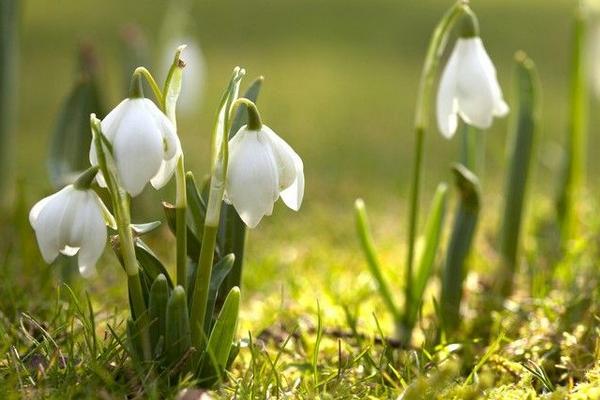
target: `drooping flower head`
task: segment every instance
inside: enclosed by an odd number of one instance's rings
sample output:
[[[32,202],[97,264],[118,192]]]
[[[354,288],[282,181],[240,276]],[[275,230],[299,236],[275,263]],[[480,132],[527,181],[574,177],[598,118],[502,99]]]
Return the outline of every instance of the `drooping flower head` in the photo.
[[[447,138],[452,137],[457,129],[459,115],[468,124],[481,129],[486,129],[490,127],[494,117],[502,117],[508,113],[509,109],[503,98],[502,92],[497,79],[495,68],[485,49],[479,34],[479,29],[476,16],[468,8],[463,18],[460,35],[442,74],[437,95],[437,121],[440,132]]]
[[[85,276],[93,273],[95,265],[102,253],[106,243],[107,233],[104,207],[96,193],[89,188],[89,183],[96,173],[95,169],[90,179],[90,172],[82,174],[83,182],[88,179],[88,186],[81,184],[81,179],[74,184],[68,185],[58,192],[41,200],[34,205],[29,214],[30,223],[34,230],[42,256],[47,263],[53,262],[60,253],[70,256],[78,255],[78,264],[80,272]]]
[[[229,142],[229,154],[227,176],[225,192],[225,200],[232,204],[246,225],[251,228],[257,227],[263,216],[272,214],[274,203],[280,196],[286,205],[297,212],[301,205],[304,193],[304,180],[303,163],[300,157],[286,142],[267,126],[262,124],[256,112],[257,121],[250,118],[248,125],[243,126]]]
[[[101,122],[102,133],[111,144],[113,149],[112,153],[115,161],[119,179],[124,189],[133,196],[139,195],[149,181],[155,189],[159,189],[167,183],[173,174],[176,164],[174,160],[181,152],[180,142],[173,124],[161,110],[151,100],[144,98],[139,88],[113,109]],[[90,161],[93,166],[98,164],[95,146],[90,147]],[[98,181],[101,186],[106,186],[103,176],[99,173]],[[142,83],[133,81],[134,85]]]

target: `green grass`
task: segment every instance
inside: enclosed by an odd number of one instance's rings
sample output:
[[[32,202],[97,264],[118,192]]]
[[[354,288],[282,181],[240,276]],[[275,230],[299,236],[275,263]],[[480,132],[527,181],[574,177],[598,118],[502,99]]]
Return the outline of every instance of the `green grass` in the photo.
[[[591,194],[582,203],[584,228],[563,259],[557,263],[555,239],[546,227],[552,217],[547,196],[553,193],[557,163],[553,152],[565,132],[569,1],[492,0],[472,3],[481,21],[483,38],[497,66],[504,91],[511,100],[512,54],[524,48],[538,65],[544,97],[539,155],[534,163],[534,194],[527,220],[524,251],[515,295],[502,305],[489,295],[490,281],[499,261],[495,248],[500,200],[494,189],[504,174],[504,147],[507,120],[498,120],[488,137],[482,221],[468,278],[460,340],[435,347],[431,343],[437,326],[431,299],[439,291],[439,278],[433,279],[426,293],[426,304],[416,332],[414,348],[401,348],[389,340],[393,324],[377,294],[355,236],[352,206],[356,196],[366,200],[385,275],[401,305],[407,196],[416,85],[430,33],[449,1],[338,0],[214,1],[198,3],[193,12],[193,35],[200,39],[209,65],[203,105],[197,114],[181,118],[180,132],[189,166],[198,177],[207,170],[208,137],[218,96],[233,66],[243,65],[250,75],[266,76],[259,103],[264,120],[294,146],[303,157],[307,176],[307,196],[298,215],[277,204],[275,215],[250,232],[239,331],[242,347],[228,380],[214,389],[215,398],[333,398],[340,399],[395,398],[404,392],[405,399],[515,398],[599,399],[600,361],[598,290],[598,204]],[[120,98],[125,84],[119,73],[119,28],[132,20],[140,24],[153,40],[164,9],[162,2],[149,2],[103,1],[101,6],[89,0],[61,2],[61,6],[42,0],[24,2],[17,165],[22,201],[0,220],[0,398],[120,398],[139,395],[175,397],[190,381],[168,391],[137,375],[123,345],[126,293],[123,273],[108,248],[98,267],[98,276],[86,282],[69,265],[48,267],[40,257],[26,215],[34,201],[50,190],[45,165],[47,146],[60,102],[72,85],[76,44],[85,38],[97,46],[107,87],[105,102],[112,107]],[[459,140],[448,143],[432,130],[426,140],[424,199],[428,202],[439,179],[449,179],[449,164],[458,157]],[[136,203],[138,221],[162,218],[157,198],[171,198],[167,190],[159,196],[147,193]],[[174,240],[165,227],[148,237],[158,254],[174,266]],[[588,175],[598,174],[600,163],[590,156]],[[589,148],[599,144],[593,128]]]

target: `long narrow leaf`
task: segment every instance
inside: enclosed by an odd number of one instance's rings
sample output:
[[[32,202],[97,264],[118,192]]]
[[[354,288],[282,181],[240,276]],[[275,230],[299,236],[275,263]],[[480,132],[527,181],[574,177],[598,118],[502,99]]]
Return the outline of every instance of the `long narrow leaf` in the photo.
[[[199,376],[200,381],[205,384],[222,377],[224,371],[227,364],[235,336],[239,311],[240,299],[240,292],[239,288],[235,287],[230,291],[209,337],[206,351],[200,371]]]
[[[445,219],[448,187],[446,183],[440,183],[437,188],[428,218],[425,232],[425,243],[423,251],[413,278],[413,289],[412,293],[414,297],[408,303],[405,311],[408,315],[407,320],[407,328],[410,329],[414,326],[415,320],[422,302],[422,298],[429,280],[431,276],[439,245]]]
[[[55,126],[51,141],[50,152],[48,158],[48,165],[52,182],[55,187],[59,188],[72,182],[78,174],[89,166],[89,157],[88,153],[91,143],[91,136],[89,132],[89,121],[91,113],[96,113],[100,119],[104,112],[100,96],[100,91],[97,81],[96,71],[98,67],[96,57],[91,46],[81,47],[79,56],[81,68],[78,79],[59,111],[59,116]]]
[[[563,247],[568,240],[572,239],[576,226],[576,214],[575,210],[577,197],[580,193],[583,184],[585,172],[585,153],[587,142],[586,126],[587,122],[587,98],[585,68],[585,31],[584,12],[580,7],[576,13],[573,26],[571,64],[569,110],[569,122],[567,134],[565,158],[561,172],[561,180],[557,195],[556,204],[557,213]]]
[[[169,365],[173,366],[180,362],[184,356],[191,349],[191,335],[187,304],[187,299],[185,291],[182,286],[177,286],[173,291],[167,305],[166,318],[166,332],[165,340],[166,358]]]
[[[229,254],[213,266],[213,270],[211,276],[211,281],[210,283],[208,301],[205,322],[205,331],[208,335],[212,326],[213,320],[211,316],[214,314],[215,306],[219,293],[228,289],[227,294],[231,290],[223,286],[223,282],[230,273],[235,263],[235,257],[233,254]]]
[[[364,201],[358,198],[355,203],[355,212],[357,232],[367,263],[369,270],[376,281],[378,286],[378,290],[386,306],[396,321],[400,321],[400,314],[394,302],[393,297],[383,274],[381,268],[376,252],[368,223]]]
[[[459,323],[459,311],[463,288],[463,282],[467,272],[466,263],[474,236],[479,214],[480,204],[479,183],[477,178],[472,172],[461,165],[457,165],[452,168],[456,178],[456,184],[460,197],[453,228],[447,252],[446,262],[442,272],[442,289],[440,306],[442,311],[444,327],[448,333],[454,331]]]
[[[524,53],[520,52],[516,56],[516,63],[515,74],[517,93],[517,115],[510,136],[508,170],[505,185],[505,202],[499,241],[499,248],[502,259],[499,274],[496,280],[501,293],[507,297],[512,291],[513,278],[517,267],[517,257],[520,240],[523,210],[537,124],[538,104],[538,88],[537,75],[534,63]]]

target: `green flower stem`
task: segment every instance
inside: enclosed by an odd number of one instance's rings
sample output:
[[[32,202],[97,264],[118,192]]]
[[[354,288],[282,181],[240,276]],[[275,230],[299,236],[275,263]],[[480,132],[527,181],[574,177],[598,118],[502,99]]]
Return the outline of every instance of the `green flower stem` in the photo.
[[[458,1],[446,14],[438,24],[431,39],[422,72],[417,101],[415,124],[415,151],[412,182],[409,205],[408,247],[407,251],[405,299],[409,301],[413,298],[411,281],[413,273],[416,233],[418,221],[421,176],[425,133],[428,127],[429,112],[433,86],[439,63],[444,51],[448,35],[460,17],[468,8],[466,1]],[[409,313],[404,312],[406,319]]]
[[[131,297],[132,307],[132,318],[140,319],[141,325],[141,340],[143,348],[143,354],[146,361],[151,360],[151,351],[150,338],[148,328],[149,324],[148,315],[141,284],[138,265],[135,252],[129,207],[129,200],[127,194],[116,182],[116,176],[111,170],[107,161],[107,156],[104,150],[103,136],[100,125],[100,121],[92,114],[91,119],[91,123],[93,135],[93,140],[97,154],[99,167],[105,179],[111,198],[116,219],[119,242],[125,268],[128,278],[129,293]]]
[[[157,83],[149,71],[144,67],[137,67],[133,73],[132,80],[138,77],[144,77],[153,92],[154,96],[155,96],[158,103],[162,105],[164,102],[163,95],[161,90]]]
[[[204,321],[206,317],[206,313],[209,289],[210,284],[216,239],[218,231],[218,226],[213,226],[205,225],[197,272],[194,287],[191,311],[191,321],[192,345],[196,348],[202,348]]]
[[[177,284],[187,289],[187,235],[186,212],[187,207],[186,184],[183,152],[178,159],[175,173],[176,177],[176,258],[177,280]]]

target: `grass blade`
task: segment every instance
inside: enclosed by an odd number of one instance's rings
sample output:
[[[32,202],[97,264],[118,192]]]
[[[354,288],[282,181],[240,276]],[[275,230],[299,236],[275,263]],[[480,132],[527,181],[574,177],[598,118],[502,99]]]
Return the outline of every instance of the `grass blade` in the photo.
[[[537,124],[538,104],[538,88],[537,75],[534,63],[522,51],[516,54],[516,66],[515,73],[517,89],[517,115],[510,138],[508,170],[505,185],[505,201],[499,243],[499,248],[502,259],[501,268],[497,277],[496,281],[503,296],[508,296],[512,291],[513,278],[517,267],[517,259],[524,204]]]

